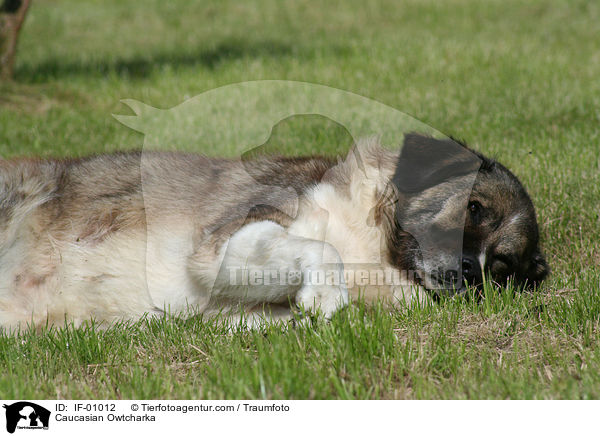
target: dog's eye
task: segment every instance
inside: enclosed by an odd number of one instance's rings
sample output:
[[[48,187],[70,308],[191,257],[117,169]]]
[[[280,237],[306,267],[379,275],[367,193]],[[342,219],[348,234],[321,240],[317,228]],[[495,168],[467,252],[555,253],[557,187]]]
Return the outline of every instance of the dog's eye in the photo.
[[[468,210],[474,223],[474,224],[478,224],[480,220],[481,211],[482,207],[480,203],[476,201],[470,201],[468,205]]]

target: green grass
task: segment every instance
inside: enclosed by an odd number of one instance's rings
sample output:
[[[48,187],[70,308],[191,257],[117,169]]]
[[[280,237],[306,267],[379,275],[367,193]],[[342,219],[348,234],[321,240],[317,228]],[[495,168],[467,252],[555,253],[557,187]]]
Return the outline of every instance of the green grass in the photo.
[[[231,332],[197,317],[146,321],[99,331],[92,327],[0,336],[0,398],[600,398],[600,252],[598,248],[600,189],[600,38],[600,5],[585,1],[430,1],[326,2],[202,2],[192,6],[188,2],[40,1],[34,2],[22,33],[14,83],[0,85],[0,155],[72,156],[142,147],[143,136],[119,124],[110,114],[130,112],[118,100],[129,97],[166,109],[204,91],[235,82],[260,79],[286,79],[313,82],[351,91],[391,105],[446,133],[463,138],[480,151],[495,156],[518,175],[528,189],[538,209],[543,248],[554,273],[537,294],[489,296],[481,306],[461,299],[391,312],[359,304],[339,314],[332,322],[291,329],[274,326],[261,330]],[[281,125],[279,138],[293,138],[282,146],[304,152],[320,149],[329,153],[347,139],[343,132],[312,118]]]

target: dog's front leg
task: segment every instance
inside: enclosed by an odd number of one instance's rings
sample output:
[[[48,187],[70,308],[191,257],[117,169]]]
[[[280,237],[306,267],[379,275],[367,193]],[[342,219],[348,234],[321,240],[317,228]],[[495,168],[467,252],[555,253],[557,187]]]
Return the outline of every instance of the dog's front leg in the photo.
[[[220,249],[217,258],[212,262],[206,262],[206,247],[200,247],[191,258],[191,269],[198,281],[210,287],[211,301],[229,301],[247,306],[265,303],[282,303],[291,300],[307,311],[321,311],[327,319],[338,309],[348,303],[348,293],[343,276],[343,266],[340,256],[330,244],[289,234],[285,228],[271,221],[260,221],[245,225],[233,233]]]
[[[336,310],[348,304],[348,292],[344,278],[344,269],[340,256],[333,246],[325,242],[306,239],[294,236],[289,236],[292,241],[292,246],[298,244],[302,246],[302,254],[298,259],[303,278],[302,286],[295,296],[296,304],[302,309],[309,311],[318,310],[322,312],[326,319],[330,318]]]

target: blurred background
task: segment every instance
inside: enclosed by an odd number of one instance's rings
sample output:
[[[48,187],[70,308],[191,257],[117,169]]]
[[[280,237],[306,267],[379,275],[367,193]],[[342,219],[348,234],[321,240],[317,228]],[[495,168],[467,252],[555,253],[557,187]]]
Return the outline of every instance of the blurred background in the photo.
[[[140,140],[110,117],[111,112],[127,112],[118,100],[132,97],[165,109],[208,89],[235,82],[268,78],[301,80],[329,85],[373,98],[408,113],[442,131],[482,144],[517,141],[534,129],[537,134],[552,137],[581,119],[597,122],[600,63],[600,11],[597,2],[577,1],[416,1],[327,2],[309,1],[202,1],[32,0],[19,40],[13,83],[0,84],[0,152],[3,156],[17,154],[83,154],[93,151],[140,146]]]

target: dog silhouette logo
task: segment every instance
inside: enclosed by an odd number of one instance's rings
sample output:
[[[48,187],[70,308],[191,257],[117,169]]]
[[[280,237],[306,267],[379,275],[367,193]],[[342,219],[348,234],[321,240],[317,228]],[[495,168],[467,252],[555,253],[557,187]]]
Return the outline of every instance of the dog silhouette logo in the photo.
[[[48,429],[50,416],[51,412],[45,408],[34,403],[22,401],[23,402],[17,402],[10,405],[2,405],[6,410],[6,428],[9,433],[14,433],[17,428],[22,429]]]

